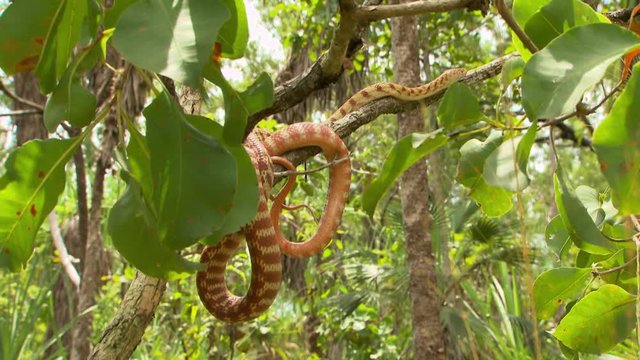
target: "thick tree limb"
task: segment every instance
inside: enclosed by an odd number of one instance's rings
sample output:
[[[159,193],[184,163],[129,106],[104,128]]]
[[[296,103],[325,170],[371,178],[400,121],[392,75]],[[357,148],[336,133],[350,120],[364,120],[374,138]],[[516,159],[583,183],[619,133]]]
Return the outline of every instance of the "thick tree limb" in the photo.
[[[402,16],[416,15],[431,12],[446,12],[459,9],[477,10],[486,11],[486,1],[476,0],[425,0],[407,3],[388,5],[365,6],[359,7],[356,11],[356,18],[360,21],[372,21]]]
[[[151,320],[166,288],[166,281],[138,273],[126,293],[118,311],[102,334],[97,344],[94,348],[89,358],[110,360],[115,359],[129,359],[142,337],[147,326]]]
[[[400,8],[390,5],[380,6],[376,5],[359,7],[348,1],[341,1],[340,21],[327,52],[321,55],[317,61],[304,73],[275,88],[275,99],[273,105],[251,116],[248,121],[247,134],[262,119],[290,108],[301,102],[313,92],[323,88],[337,81],[343,70],[344,58],[350,58],[357,49],[352,44],[362,42],[356,34],[360,33],[359,29],[373,20],[394,16],[402,16],[401,12],[414,13],[440,12],[466,8],[472,10],[486,10],[487,0],[432,0],[428,1],[419,1],[414,5],[407,4],[410,9]]]

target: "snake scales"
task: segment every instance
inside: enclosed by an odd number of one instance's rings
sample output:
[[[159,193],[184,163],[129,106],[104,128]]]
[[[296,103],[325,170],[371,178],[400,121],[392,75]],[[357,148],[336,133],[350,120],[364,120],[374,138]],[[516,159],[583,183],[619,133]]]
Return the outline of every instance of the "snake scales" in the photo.
[[[197,286],[199,295],[207,310],[220,320],[232,323],[254,319],[269,308],[278,294],[282,278],[281,253],[296,257],[307,257],[318,253],[328,244],[339,224],[346,201],[350,184],[351,167],[348,150],[338,135],[327,125],[302,122],[294,124],[269,136],[254,131],[246,139],[245,146],[257,173],[260,199],[255,219],[238,232],[224,237],[217,245],[205,247],[200,262],[207,264],[207,268],[197,274]],[[311,238],[303,242],[290,242],[283,235],[278,223],[283,201],[292,185],[291,178],[277,197],[269,211],[268,201],[273,183],[273,162],[290,169],[294,166],[279,157],[288,151],[309,146],[319,146],[328,161],[332,161],[327,202],[316,232]],[[415,88],[410,88],[392,83],[378,83],[365,88],[354,95],[329,118],[328,123],[332,123],[375,99],[390,96],[403,100],[419,100],[441,91],[464,76],[467,71],[458,68],[447,71],[429,83]],[[227,287],[225,279],[226,264],[241,244],[242,236],[246,239],[249,250],[252,270],[251,281],[247,293],[242,297],[231,294]]]

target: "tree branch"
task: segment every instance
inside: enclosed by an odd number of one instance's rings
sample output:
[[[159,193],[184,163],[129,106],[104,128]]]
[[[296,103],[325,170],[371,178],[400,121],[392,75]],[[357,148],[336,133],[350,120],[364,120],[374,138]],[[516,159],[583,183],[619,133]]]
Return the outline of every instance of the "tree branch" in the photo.
[[[6,87],[4,83],[0,80],[0,90],[13,100],[24,105],[31,107],[36,110],[40,113],[44,113],[44,107],[41,105],[27,99],[22,98],[14,93]]]
[[[360,109],[331,124],[332,129],[341,137],[345,138],[349,136],[359,128],[373,121],[382,114],[391,114],[400,112],[415,108],[421,104],[428,106],[434,103],[441,98],[445,90],[418,101],[411,101],[407,102],[390,97],[382,98],[371,102],[365,105]],[[468,71],[467,75],[460,81],[469,84],[478,83],[501,73],[504,64],[507,60],[520,56],[513,53],[498,58],[484,65],[472,70]],[[289,152],[286,157],[289,160],[294,164],[299,164],[308,158],[318,153],[320,149],[312,147],[308,147]]]
[[[102,334],[97,344],[91,353],[89,359],[129,359],[142,337],[147,326],[151,320],[166,288],[166,281],[138,273],[128,289],[116,314]],[[127,341],[132,339],[135,341]]]
[[[509,8],[505,5],[504,0],[494,0],[496,8],[503,19],[511,29],[518,37],[522,42],[527,49],[532,53],[536,53],[539,49],[537,47],[520,26],[517,22]]]
[[[486,11],[486,2],[475,0],[424,0],[407,3],[388,5],[364,6],[358,8],[355,13],[356,17],[359,21],[367,22],[395,17],[417,15],[432,12],[446,12],[465,8],[471,11],[476,10]]]
[[[51,212],[48,217],[51,235],[53,240],[54,246],[57,250],[61,265],[67,274],[72,284],[78,289],[80,284],[80,277],[78,272],[75,268],[72,263],[72,258],[69,254],[64,243],[62,235],[58,226],[57,219],[55,212]]]

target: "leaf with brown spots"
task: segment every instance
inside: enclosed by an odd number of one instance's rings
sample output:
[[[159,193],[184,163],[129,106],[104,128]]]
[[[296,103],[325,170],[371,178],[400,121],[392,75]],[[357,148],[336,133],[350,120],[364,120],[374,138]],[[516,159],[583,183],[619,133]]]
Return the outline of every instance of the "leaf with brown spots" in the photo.
[[[33,70],[39,58],[43,43],[43,39],[46,35],[58,9],[63,4],[62,0],[41,1],[37,0],[22,0],[20,1],[12,2],[0,16],[0,54],[0,67],[9,75],[20,72]]]
[[[51,212],[64,188],[65,180],[64,168],[82,139],[78,138],[62,140],[57,139],[41,140],[33,140],[25,144],[10,155],[5,164],[6,172],[0,179],[0,268],[7,268],[13,271],[19,271],[29,258],[33,250],[35,236],[46,216]]]
[[[636,321],[635,311],[636,297],[630,294],[623,289],[615,285],[607,284],[595,291],[591,292],[577,302],[560,322],[553,335],[565,345],[573,350],[586,353],[599,354],[606,352],[620,342],[627,338],[635,327]]]
[[[547,320],[554,316],[560,305],[574,299],[579,296],[584,289],[591,274],[591,268],[557,268],[543,272],[535,281],[533,288],[533,298],[535,302],[536,315],[539,320]]]
[[[620,210],[621,214],[635,214],[640,213],[640,143],[636,140],[640,138],[640,101],[640,67],[636,65],[630,80],[622,93],[617,99],[610,113],[594,132],[593,145],[600,163],[600,167],[612,190],[612,199],[615,206]]]

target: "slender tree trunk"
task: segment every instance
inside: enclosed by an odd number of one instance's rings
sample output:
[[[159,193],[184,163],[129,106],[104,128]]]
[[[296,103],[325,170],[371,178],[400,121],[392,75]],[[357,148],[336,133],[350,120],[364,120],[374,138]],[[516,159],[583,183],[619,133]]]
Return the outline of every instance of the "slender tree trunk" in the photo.
[[[44,126],[42,114],[30,114],[13,117],[17,128],[17,144],[21,145],[25,142],[34,139],[39,139],[47,138],[48,134]],[[33,73],[16,73],[14,77],[15,94],[19,97],[44,106],[46,97],[40,93],[38,80]],[[33,108],[14,100],[13,110],[33,110]]]
[[[414,359],[445,359],[444,337],[440,321],[440,302],[437,289],[435,259],[432,252],[431,229],[431,217],[428,207],[427,167],[425,162],[419,162],[403,174],[400,180],[400,193],[403,212],[404,230],[407,246],[407,258],[409,270],[409,289],[411,301],[414,348]],[[406,85],[418,85],[420,77],[419,51],[417,36],[417,21],[415,17],[403,17],[391,20],[392,34],[392,51],[396,81]],[[399,137],[413,132],[424,131],[424,122],[421,112],[417,109],[398,115]]]

